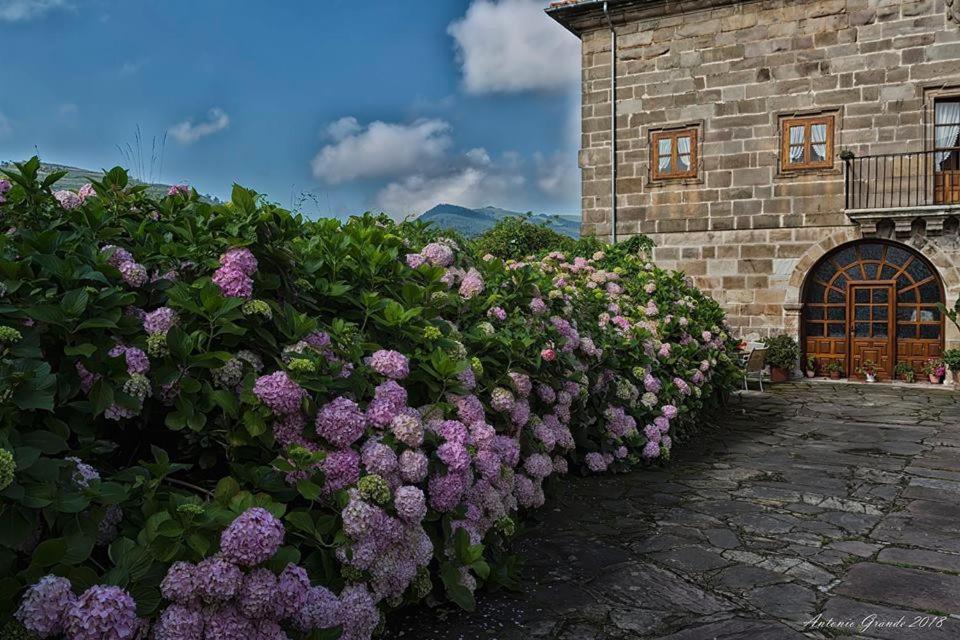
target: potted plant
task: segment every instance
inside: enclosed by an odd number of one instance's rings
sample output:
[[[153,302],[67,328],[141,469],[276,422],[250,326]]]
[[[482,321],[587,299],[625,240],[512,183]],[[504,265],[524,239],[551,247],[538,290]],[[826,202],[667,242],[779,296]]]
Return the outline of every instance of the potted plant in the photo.
[[[940,384],[946,371],[946,366],[941,358],[929,358],[924,364],[924,372],[926,373],[931,384]]]
[[[783,334],[769,338],[766,342],[767,351],[766,360],[770,365],[772,382],[782,382],[787,380],[795,367],[800,355],[800,347],[792,337]]]
[[[913,383],[917,377],[911,363],[907,361],[901,361],[896,364],[894,371],[895,375],[905,382],[909,383]]]
[[[815,356],[811,355],[807,355],[806,360],[806,365],[805,372],[807,377],[811,378],[815,377],[816,373],[816,360]]]
[[[857,373],[865,377],[866,382],[871,383],[876,382],[877,365],[871,360],[867,359],[862,362],[860,367],[857,369]]]
[[[831,379],[836,380],[840,379],[844,369],[840,361],[836,360],[831,360],[824,368],[827,373]]]
[[[943,355],[944,362],[949,368],[953,377],[954,384],[960,385],[960,348],[952,348],[946,350]]]

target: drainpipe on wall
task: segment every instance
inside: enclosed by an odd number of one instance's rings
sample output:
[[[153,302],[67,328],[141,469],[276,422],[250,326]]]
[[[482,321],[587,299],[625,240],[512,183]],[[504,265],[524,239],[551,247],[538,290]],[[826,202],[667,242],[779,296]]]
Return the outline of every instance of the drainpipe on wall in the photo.
[[[611,241],[614,245],[617,241],[617,188],[616,184],[617,176],[617,143],[616,122],[617,114],[616,91],[616,69],[617,39],[615,30],[608,11],[608,3],[604,1],[603,10],[611,33],[611,89],[611,121],[610,125],[611,143]]]

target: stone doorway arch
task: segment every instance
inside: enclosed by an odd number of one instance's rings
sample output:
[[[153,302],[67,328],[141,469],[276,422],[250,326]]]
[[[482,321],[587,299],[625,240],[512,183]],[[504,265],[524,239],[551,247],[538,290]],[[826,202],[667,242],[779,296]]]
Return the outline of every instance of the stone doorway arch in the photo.
[[[825,253],[806,272],[800,292],[801,309],[800,326],[801,345],[805,356],[814,356],[820,372],[831,362],[839,362],[848,376],[856,376],[857,369],[869,361],[876,365],[882,378],[892,378],[897,362],[906,362],[920,375],[925,360],[942,355],[944,347],[944,317],[937,305],[946,301],[943,281],[935,265],[913,247],[890,240],[869,238],[844,243]]]

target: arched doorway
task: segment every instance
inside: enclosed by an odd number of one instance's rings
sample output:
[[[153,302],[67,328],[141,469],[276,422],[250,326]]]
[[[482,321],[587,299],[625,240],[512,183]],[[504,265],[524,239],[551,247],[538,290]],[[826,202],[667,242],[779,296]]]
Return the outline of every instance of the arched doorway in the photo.
[[[802,291],[803,308],[801,330],[804,355],[813,355],[821,372],[829,361],[839,361],[851,377],[864,361],[870,360],[877,366],[880,378],[893,378],[896,362],[908,362],[920,374],[925,360],[942,355],[944,342],[944,318],[936,304],[944,302],[944,291],[940,277],[931,263],[917,251],[905,245],[885,240],[869,239],[841,245],[822,257],[807,274]]]

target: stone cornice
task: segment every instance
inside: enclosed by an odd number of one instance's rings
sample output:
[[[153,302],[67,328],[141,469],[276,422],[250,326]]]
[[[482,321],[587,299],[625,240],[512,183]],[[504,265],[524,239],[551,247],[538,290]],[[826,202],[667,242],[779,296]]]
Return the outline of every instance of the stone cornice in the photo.
[[[608,12],[614,25],[630,23],[634,21],[654,18],[707,9],[744,2],[751,2],[757,0],[608,0]],[[607,20],[603,11],[604,2],[600,0],[582,0],[579,2],[557,3],[546,9],[546,13],[578,37],[585,32],[607,27]]]

